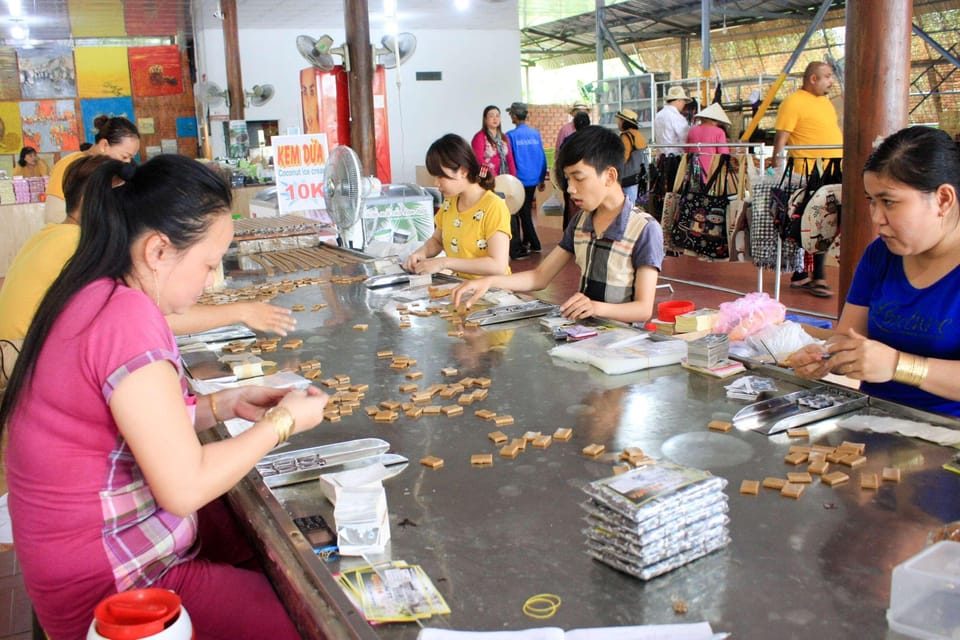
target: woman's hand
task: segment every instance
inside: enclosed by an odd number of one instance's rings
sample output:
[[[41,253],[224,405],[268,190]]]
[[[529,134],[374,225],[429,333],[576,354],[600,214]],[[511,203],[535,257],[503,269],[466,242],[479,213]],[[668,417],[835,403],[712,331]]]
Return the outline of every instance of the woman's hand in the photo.
[[[594,316],[596,312],[595,302],[584,294],[579,292],[566,300],[560,307],[560,311],[563,316],[572,320],[578,320]]]
[[[830,363],[832,372],[854,379],[870,382],[886,382],[891,380],[895,372],[899,356],[898,351],[878,341],[870,339],[851,329],[844,334],[837,334],[828,341],[828,351],[831,355]]]
[[[292,310],[262,302],[245,302],[236,304],[241,305],[240,316],[244,324],[257,331],[272,333],[282,336],[286,336],[288,332],[294,330],[296,322],[292,315]]]
[[[410,273],[418,273],[417,269],[418,265],[426,259],[425,254],[419,251],[415,251],[408,257],[403,266],[404,270]]]
[[[431,259],[424,259],[418,262],[413,268],[412,272],[421,275],[437,273],[445,268],[445,258],[433,258]]]
[[[467,280],[453,290],[451,294],[452,303],[455,309],[459,309],[462,302],[466,310],[470,309],[474,303],[482,297],[489,289],[491,282],[489,278],[478,278],[480,279]]]
[[[277,405],[288,409],[294,418],[295,429],[292,435],[312,429],[323,420],[325,408],[329,399],[328,395],[324,393],[315,387],[311,386],[303,390],[290,390]]]
[[[830,372],[831,366],[830,356],[822,344],[809,344],[794,352],[786,359],[785,364],[793,369],[794,373],[800,377],[807,379],[820,379]]]

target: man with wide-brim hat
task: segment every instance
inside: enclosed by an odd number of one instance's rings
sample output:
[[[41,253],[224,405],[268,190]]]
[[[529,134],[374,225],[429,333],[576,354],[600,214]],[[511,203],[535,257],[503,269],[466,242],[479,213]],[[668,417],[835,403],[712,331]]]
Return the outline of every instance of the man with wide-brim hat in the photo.
[[[665,105],[656,115],[654,121],[654,141],[658,144],[669,145],[686,143],[687,135],[690,124],[680,111],[687,104],[693,100],[686,95],[682,86],[671,86],[664,98]],[[660,149],[662,154],[680,154],[684,152],[683,148],[667,146]]]
[[[584,103],[580,103],[578,102],[573,105],[569,112],[571,118],[567,123],[562,126],[557,135],[555,147],[558,151],[564,140],[575,132],[575,128],[572,121],[572,117],[576,115],[576,113],[581,112],[589,113],[590,107]]]
[[[647,141],[639,130],[639,116],[633,109],[625,108],[615,114],[620,132],[620,139],[624,146],[624,165],[623,172],[620,178],[620,183],[626,196],[632,204],[636,202],[639,190],[639,186],[643,173],[643,168],[647,161]]]

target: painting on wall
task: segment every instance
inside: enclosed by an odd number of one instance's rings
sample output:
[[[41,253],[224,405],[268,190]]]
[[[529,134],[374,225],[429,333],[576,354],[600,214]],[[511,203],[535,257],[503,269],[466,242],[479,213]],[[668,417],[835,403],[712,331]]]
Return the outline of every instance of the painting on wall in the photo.
[[[157,36],[177,34],[181,29],[183,3],[172,3],[167,0],[125,0],[123,13],[127,35]]]
[[[106,115],[110,117],[124,117],[132,122],[136,122],[132,97],[127,97],[114,98],[88,99],[80,101],[83,127],[81,137],[84,141],[94,142],[97,130],[93,123],[96,118],[101,115]]]
[[[6,47],[0,47],[0,100],[20,100],[19,76],[17,64],[16,52],[14,49]]]
[[[0,172],[5,172],[8,176],[12,176],[15,164],[18,159],[18,156],[4,154],[0,154]]]
[[[74,51],[76,61],[78,94],[82,98],[102,98],[131,96],[130,74],[126,47],[77,47]]]
[[[27,49],[19,49],[17,57],[20,76],[19,80],[21,97],[25,100],[36,99],[53,99],[75,97],[77,93],[77,78],[72,48],[67,47],[52,46]]]
[[[22,147],[22,137],[20,117],[19,103],[15,102],[0,102],[0,153],[19,153]]]
[[[121,0],[98,0],[94,3],[87,0],[67,0],[71,30],[74,38],[88,38],[125,36],[124,11]]]
[[[79,123],[74,100],[44,100],[44,101],[20,102],[20,111],[24,141],[23,146],[29,146],[42,152],[63,152],[79,150]]]
[[[129,49],[129,66],[132,82],[133,96],[153,96],[181,94],[183,90],[179,48],[175,45],[168,46],[140,47],[133,47]]]

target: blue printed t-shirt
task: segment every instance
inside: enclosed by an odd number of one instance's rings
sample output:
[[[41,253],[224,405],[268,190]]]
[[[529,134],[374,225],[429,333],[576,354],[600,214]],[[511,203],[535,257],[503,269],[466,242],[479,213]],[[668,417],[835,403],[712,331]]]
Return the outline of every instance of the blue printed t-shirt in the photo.
[[[664,255],[662,230],[659,224],[646,212],[625,198],[621,213],[611,223],[601,236],[596,236],[593,224],[593,212],[581,212],[569,223],[559,244],[562,249],[574,254],[576,262],[581,270],[580,291],[593,300],[611,303],[633,302],[636,273],[640,267],[651,266],[660,271]]]
[[[910,284],[904,271],[902,257],[891,253],[881,239],[876,239],[868,247],[859,263],[846,302],[868,308],[868,337],[907,353],[936,358],[956,360],[960,358],[960,333],[958,325],[960,310],[960,268],[955,269],[935,283],[923,289],[917,289]],[[960,402],[952,401],[911,386],[891,381],[883,383],[862,383],[861,390],[872,395],[917,408],[960,417]]]

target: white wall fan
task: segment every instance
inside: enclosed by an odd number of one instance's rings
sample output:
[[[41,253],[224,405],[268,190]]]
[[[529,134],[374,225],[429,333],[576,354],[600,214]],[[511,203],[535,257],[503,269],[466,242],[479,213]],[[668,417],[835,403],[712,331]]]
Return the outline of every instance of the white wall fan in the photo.
[[[333,38],[325,34],[316,39],[310,36],[300,34],[296,39],[296,45],[299,53],[313,66],[323,71],[330,71],[337,65],[333,55],[341,56],[345,70],[349,71],[349,61],[348,48],[346,43],[338,47],[333,47]]]
[[[210,81],[202,81],[197,84],[196,93],[204,107],[208,108],[212,106],[224,105],[229,107],[229,94],[228,90],[222,88],[214,82]]]
[[[416,49],[416,37],[409,32],[400,33],[395,36],[390,34],[384,36],[381,40],[381,47],[374,47],[374,65],[381,65],[388,69],[395,68],[407,61],[414,53]]]
[[[275,94],[275,89],[273,85],[268,84],[262,85],[254,85],[252,91],[245,91],[244,93],[246,100],[248,106],[260,107],[270,101]]]
[[[364,202],[367,197],[380,194],[382,185],[375,176],[362,177],[359,157],[353,149],[344,145],[339,145],[332,150],[327,161],[324,179],[324,197],[327,211],[337,229],[339,246],[362,250],[366,244],[362,223],[359,227],[360,245],[355,247],[356,230],[364,208]]]

